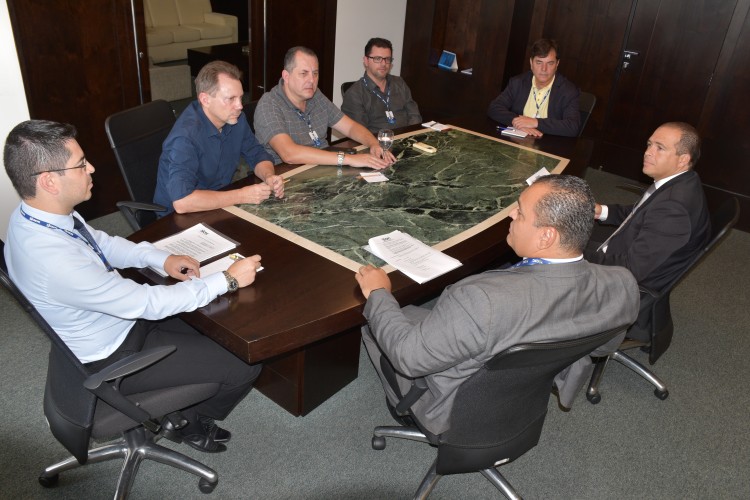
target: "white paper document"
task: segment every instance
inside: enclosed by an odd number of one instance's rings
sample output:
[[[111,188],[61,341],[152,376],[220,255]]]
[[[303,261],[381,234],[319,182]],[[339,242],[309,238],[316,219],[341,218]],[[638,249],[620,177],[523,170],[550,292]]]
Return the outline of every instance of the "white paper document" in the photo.
[[[542,168],[530,176],[526,181],[529,186],[531,186],[539,177],[549,175],[550,173],[546,168],[542,167]]]
[[[422,123],[422,127],[430,128],[434,130],[439,131],[447,130],[451,128],[449,125],[445,125],[438,122],[432,121],[424,123]]]
[[[460,261],[428,246],[422,242],[405,233],[397,230],[387,234],[375,237],[369,239],[369,249],[372,253],[397,269],[415,281],[421,284],[444,274],[462,265]]]
[[[521,138],[525,138],[528,134],[527,133],[520,130],[516,129],[513,127],[509,127],[505,128],[501,128],[501,135],[505,135],[515,137]]]
[[[155,247],[175,255],[187,255],[202,263],[211,258],[235,248],[238,244],[237,242],[228,238],[207,225],[200,223],[192,227],[173,235],[153,243]],[[167,276],[163,269],[152,268],[150,268],[163,276]]]
[[[363,173],[358,176],[364,180],[369,183],[375,183],[386,182],[390,179],[383,174],[384,173],[378,172],[367,172]]]

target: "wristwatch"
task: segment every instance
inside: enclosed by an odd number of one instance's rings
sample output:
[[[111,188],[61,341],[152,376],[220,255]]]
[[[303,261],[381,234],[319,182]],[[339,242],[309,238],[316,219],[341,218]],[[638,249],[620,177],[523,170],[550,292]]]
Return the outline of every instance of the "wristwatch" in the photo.
[[[337,165],[338,167],[342,167],[344,163],[345,154],[343,151],[339,151],[337,154]]]
[[[227,282],[227,291],[231,293],[231,292],[235,292],[239,289],[239,285],[237,280],[226,271],[223,271],[223,273]]]

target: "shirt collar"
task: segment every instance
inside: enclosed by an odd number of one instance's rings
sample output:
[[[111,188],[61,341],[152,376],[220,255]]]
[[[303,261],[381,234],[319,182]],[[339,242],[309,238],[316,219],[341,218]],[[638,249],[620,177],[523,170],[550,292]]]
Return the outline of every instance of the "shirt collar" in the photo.
[[[552,258],[544,258],[544,261],[545,260],[552,264],[570,263],[579,261],[583,259],[583,254],[579,255],[579,256],[571,258],[556,259]]]
[[[549,84],[544,87],[540,89],[537,89],[537,93],[543,93],[550,89],[554,83],[556,76],[555,74],[552,79],[549,83]],[[536,77],[532,75],[532,88],[536,88]]]
[[[657,189],[657,190],[666,183],[671,180],[687,172],[689,170],[685,170],[685,171],[680,172],[673,175],[654,182],[655,189]]]
[[[63,229],[73,230],[73,216],[82,219],[78,212],[74,211],[68,215],[64,215],[52,213],[32,207],[22,200],[20,207],[27,214],[47,223],[53,224]]]

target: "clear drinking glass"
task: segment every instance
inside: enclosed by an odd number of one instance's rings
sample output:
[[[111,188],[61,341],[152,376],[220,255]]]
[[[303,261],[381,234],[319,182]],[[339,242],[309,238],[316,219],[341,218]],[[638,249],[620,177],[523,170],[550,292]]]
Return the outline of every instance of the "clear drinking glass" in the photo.
[[[391,149],[393,142],[394,132],[389,129],[380,129],[377,136],[379,144],[385,153]]]

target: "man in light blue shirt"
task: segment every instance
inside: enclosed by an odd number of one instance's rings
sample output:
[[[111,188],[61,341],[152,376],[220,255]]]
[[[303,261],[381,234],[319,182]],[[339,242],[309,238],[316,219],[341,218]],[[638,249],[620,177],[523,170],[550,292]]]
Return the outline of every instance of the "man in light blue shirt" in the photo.
[[[224,451],[231,434],[214,423],[214,419],[224,419],[235,405],[248,393],[261,368],[247,364],[176,318],[159,321],[181,312],[191,311],[206,304],[220,295],[252,283],[261,258],[257,255],[232,264],[226,273],[200,277],[199,263],[188,256],[171,255],[145,242],[137,244],[119,237],[112,237],[85,224],[73,207],[91,197],[93,167],[75,139],[76,131],[73,125],[31,119],[18,125],[10,133],[4,146],[4,162],[7,174],[22,199],[20,206],[11,215],[4,253],[10,276],[22,292],[74,353],[93,372],[142,349],[164,345],[177,345],[176,351],[156,364],[122,380],[121,392],[128,394],[188,383],[219,382],[221,387],[215,396],[181,413],[190,422],[182,431],[182,441],[199,450],[210,452]],[[168,286],[142,285],[119,276],[118,268],[157,266],[181,282]]]

